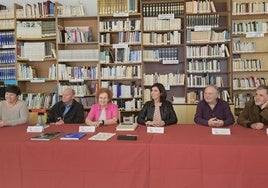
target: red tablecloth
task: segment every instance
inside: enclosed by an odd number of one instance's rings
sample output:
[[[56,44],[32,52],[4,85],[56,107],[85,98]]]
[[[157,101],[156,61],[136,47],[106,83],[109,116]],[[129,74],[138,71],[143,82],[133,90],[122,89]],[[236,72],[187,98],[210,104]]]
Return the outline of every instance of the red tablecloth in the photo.
[[[27,126],[19,126],[0,129],[0,188],[72,188],[76,187],[83,188],[103,188],[107,187],[114,188],[125,187],[132,188],[147,188],[149,184],[149,145],[152,135],[147,135],[145,127],[140,127],[135,131],[130,133],[139,135],[138,141],[118,141],[115,136],[106,142],[100,141],[91,141],[87,139],[98,132],[115,132],[115,125],[98,128],[96,133],[88,133],[86,137],[78,141],[62,141],[58,138],[50,141],[31,141],[30,137],[40,133],[26,133]],[[56,131],[69,132],[78,131],[78,125],[66,125],[62,126],[52,126],[45,131]],[[124,134],[128,132],[117,132],[117,134]]]
[[[146,133],[146,127],[140,125],[136,131],[129,133],[138,135],[138,141],[118,141],[115,136],[105,142],[88,140],[87,139],[98,132],[114,132],[118,135],[128,132],[115,132],[115,125],[98,128],[96,133],[88,133],[87,136],[78,141],[62,141],[57,138],[50,141],[31,141],[29,138],[39,133],[26,133],[27,126],[6,127],[0,129],[0,188],[71,188],[75,187],[88,188],[103,188],[107,187],[118,188],[176,188],[180,187],[193,188],[268,188],[268,136],[264,130],[258,131],[241,127],[236,125],[230,127],[232,136],[212,135],[210,127],[191,125],[174,125],[165,127],[165,134],[154,134]],[[69,132],[78,131],[78,125],[51,126],[45,131],[56,131]]]
[[[164,135],[154,135],[150,145],[150,188],[178,188],[178,187],[193,188],[268,188],[268,136],[264,130],[255,130],[246,128],[236,125],[228,127],[231,129],[231,136],[215,135],[211,135],[211,128],[202,126],[192,125],[178,125],[174,126],[166,127]]]

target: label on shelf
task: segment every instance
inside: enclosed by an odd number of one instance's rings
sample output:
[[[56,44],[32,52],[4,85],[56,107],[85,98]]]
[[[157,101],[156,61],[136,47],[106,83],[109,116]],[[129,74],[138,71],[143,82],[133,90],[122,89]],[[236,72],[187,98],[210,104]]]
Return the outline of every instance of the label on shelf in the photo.
[[[211,31],[212,26],[210,25],[195,25],[194,27],[194,31]]]
[[[129,17],[129,13],[125,12],[121,12],[119,13],[115,13],[114,12],[113,17]]]
[[[120,44],[113,44],[112,47],[115,48],[128,48],[128,44],[122,43]]]
[[[159,20],[168,19],[174,19],[174,14],[159,14],[158,17]]]
[[[35,78],[29,81],[32,83],[41,83],[45,82],[45,78]]]
[[[71,79],[68,81],[73,83],[76,82],[84,82],[84,79],[80,79],[76,78],[77,79]]]
[[[264,37],[264,33],[262,32],[247,32],[246,34],[246,38],[251,38],[260,37]]]
[[[178,64],[179,62],[179,60],[162,60],[162,64]]]

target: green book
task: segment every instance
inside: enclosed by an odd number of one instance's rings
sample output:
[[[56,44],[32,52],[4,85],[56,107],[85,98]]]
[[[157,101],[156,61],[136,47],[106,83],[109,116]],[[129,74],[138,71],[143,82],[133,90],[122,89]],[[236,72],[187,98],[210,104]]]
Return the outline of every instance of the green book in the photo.
[[[49,132],[45,133],[42,133],[39,135],[32,137],[31,136],[31,140],[34,140],[47,141],[51,140],[61,135],[63,133],[61,132]]]

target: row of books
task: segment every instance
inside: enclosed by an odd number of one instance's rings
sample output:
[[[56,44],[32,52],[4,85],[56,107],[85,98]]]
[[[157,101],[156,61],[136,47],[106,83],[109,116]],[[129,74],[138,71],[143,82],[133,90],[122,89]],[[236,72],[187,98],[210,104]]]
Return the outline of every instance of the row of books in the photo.
[[[111,34],[109,33],[103,33],[105,34],[100,34],[99,36],[100,40],[99,38],[99,43],[103,45],[110,45],[111,43]]]
[[[185,74],[177,74],[171,73],[165,74],[156,73],[152,74],[145,74],[143,75],[143,79],[144,85],[148,85],[150,86],[154,84],[155,83],[161,83],[165,86],[173,86],[184,85],[185,79]]]
[[[18,80],[31,80],[38,77],[38,74],[37,76],[35,67],[31,66],[26,63],[18,62],[17,67],[17,76]],[[47,79],[55,80],[56,78],[56,72],[54,72],[54,75],[49,71]],[[52,67],[56,67],[55,66],[54,64],[49,67],[50,70],[51,68]]]
[[[15,24],[14,20],[7,19],[9,20],[0,20],[0,28],[3,29],[14,29],[14,22]],[[1,16],[0,18],[2,18]]]
[[[90,79],[98,79],[98,68],[95,64],[95,66],[74,66],[63,64],[58,64],[58,79],[61,80],[69,80]]]
[[[142,12],[144,17],[158,16],[160,14],[173,14],[176,16],[185,14],[184,13],[184,3],[182,2],[157,2],[153,3],[151,2],[149,3],[144,3],[142,6]]]
[[[9,50],[1,51],[0,52],[0,64],[15,64],[15,57],[16,59],[15,53],[15,49],[7,49]]]
[[[75,92],[75,96],[77,97],[81,97],[88,96],[92,94],[89,89],[87,84],[83,82],[81,83],[59,83],[58,88],[58,94],[60,97],[63,93],[65,89],[70,88],[74,90]]]
[[[141,85],[137,84],[134,82],[131,83],[127,85],[119,82],[111,81],[101,81],[101,87],[103,88],[107,88],[113,91],[113,98],[131,98],[136,97],[134,98],[141,97],[142,97],[142,89]]]
[[[203,14],[201,15],[187,15],[186,18],[186,28],[188,29],[192,29],[196,26],[211,26],[212,28],[219,27],[219,14]]]
[[[161,33],[152,32],[150,33],[143,33],[143,44],[146,45],[158,45],[177,44],[181,44],[181,33],[178,31],[171,31],[173,32]]]
[[[56,35],[56,25],[55,21],[17,21],[17,25],[16,34],[17,38],[38,38],[51,37],[55,37]]]
[[[81,16],[85,16],[84,5],[80,3],[76,4],[78,5],[63,5],[57,4],[56,9],[56,13],[58,17],[64,17]]]
[[[7,9],[7,7],[3,5],[1,5],[2,8],[0,10],[0,18],[9,18],[7,19],[11,18],[14,18],[14,10],[12,9]]]
[[[244,108],[246,103],[250,100],[254,98],[253,94],[251,93],[238,93],[240,94],[235,94],[234,97],[233,102],[234,100],[234,107],[237,108]]]
[[[19,18],[36,18],[43,17],[54,16],[55,12],[55,3],[54,3],[51,1],[47,0],[47,1],[35,3],[33,4],[26,3],[22,5],[22,9],[17,9],[16,12],[16,17]]]
[[[255,52],[256,50],[256,45],[254,41],[251,42],[241,41],[240,38],[234,38],[233,41],[233,52],[235,53],[239,52],[237,53],[242,52]]]
[[[84,108],[89,108],[94,104],[96,103],[95,98],[96,97],[78,97],[74,99],[76,100],[84,106]]]
[[[187,103],[190,104],[195,104],[204,99],[204,91],[202,90],[196,90],[188,92],[187,93]],[[233,102],[232,101],[230,97],[230,95],[228,91],[226,90],[221,90],[218,97],[229,103]]]
[[[217,76],[208,74],[204,75],[196,75],[190,74],[187,78],[187,86],[190,87],[206,87],[208,85],[216,85],[218,87],[222,87],[224,86],[223,79],[221,76]]]
[[[128,32],[119,32],[118,35],[118,43],[136,44],[140,44],[141,42],[141,32],[139,31],[135,31],[131,32],[127,31]]]
[[[57,102],[57,94],[53,93],[24,93],[19,96],[20,101],[21,100],[24,100],[26,103],[29,109],[42,109],[40,108],[48,109],[52,106]]]
[[[262,63],[260,59],[243,59],[239,58],[237,59],[233,59],[232,61],[233,67],[233,71],[261,71],[262,69]]]
[[[211,13],[211,12],[215,13],[216,11],[216,9],[213,1],[211,0],[203,0],[197,1],[193,0],[191,1],[187,1],[186,4],[186,13],[193,13],[191,14],[200,13]]]
[[[106,32],[123,31],[140,31],[141,29],[141,22],[140,20],[132,19],[129,19],[125,20],[119,20],[105,21],[101,21],[99,22],[99,26],[100,32]]]
[[[104,79],[113,79],[118,78],[116,79],[125,78],[136,78],[140,79],[142,76],[141,77],[142,72],[141,71],[141,66],[139,65],[135,65],[137,66],[114,66],[102,67],[101,70],[101,78]]]
[[[146,31],[153,31],[170,30],[180,30],[182,26],[182,22],[181,18],[167,19],[160,19],[157,17],[144,17],[144,21],[143,19],[144,25],[143,30]]]
[[[226,30],[222,31],[215,31],[211,30],[205,31],[193,31],[189,29],[187,29],[187,38],[186,36],[187,43],[196,43],[213,42],[225,42],[230,40],[230,35],[229,31]]]
[[[140,63],[141,61],[141,50],[134,50],[129,47],[125,48],[116,48],[112,50],[114,51],[107,50],[100,52],[100,62],[103,63]]]
[[[5,67],[1,66],[0,69],[0,80],[9,80],[16,79],[16,68],[13,66],[9,66]]]
[[[143,60],[146,61],[154,61],[171,60],[177,60],[179,59],[178,52],[178,48],[174,47],[169,47],[165,48],[160,48],[152,50],[144,50],[143,53]]]
[[[193,46],[187,46],[186,49],[186,57],[189,58],[201,58],[218,57],[228,57],[229,55],[229,51],[226,45],[224,44],[218,44],[212,45],[211,43],[211,45]]]
[[[84,61],[97,61],[99,57],[98,56],[98,49],[78,49],[76,50],[58,50],[58,61],[62,62],[67,61],[79,60]]]
[[[92,32],[90,27],[88,26],[78,26],[76,27],[71,27],[59,28],[58,33],[59,34],[58,41],[61,43],[79,43],[92,42],[93,38]]]
[[[221,62],[217,60],[205,60],[207,59],[201,60],[196,60],[192,59],[192,60],[188,62],[188,66],[187,71],[189,73],[202,73],[217,72],[221,72]]]
[[[266,33],[268,32],[268,21],[259,21],[241,22],[237,22],[233,21],[232,26],[232,33],[235,34],[245,34],[249,32],[253,32]]]
[[[17,55],[19,58],[28,59],[31,61],[38,60],[36,61],[41,61],[48,57],[53,57],[53,49],[55,49],[55,44],[51,42],[18,42],[17,45]]]
[[[4,32],[0,32],[0,47],[5,46],[10,46],[15,44],[14,31],[6,31]],[[2,27],[1,28],[2,30]]]
[[[241,2],[233,1],[232,4],[232,14],[235,15],[252,14],[267,14],[268,12],[268,2],[263,1],[247,2]]]
[[[127,13],[135,13],[139,12],[139,0],[99,0],[98,3],[99,7],[98,11],[100,15],[107,14]]]
[[[264,77],[258,78],[255,76],[250,76],[252,77],[238,78],[234,78],[233,81],[233,87],[234,91],[236,89],[255,89],[260,85],[267,85],[268,83],[268,82],[267,78],[262,78]]]

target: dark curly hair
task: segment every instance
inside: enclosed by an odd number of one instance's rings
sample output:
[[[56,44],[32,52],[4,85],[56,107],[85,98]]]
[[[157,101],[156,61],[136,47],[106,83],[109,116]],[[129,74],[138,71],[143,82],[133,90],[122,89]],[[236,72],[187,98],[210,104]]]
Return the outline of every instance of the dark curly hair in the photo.
[[[17,95],[17,96],[21,94],[21,91],[19,87],[15,85],[10,85],[6,87],[5,92],[13,93]]]

